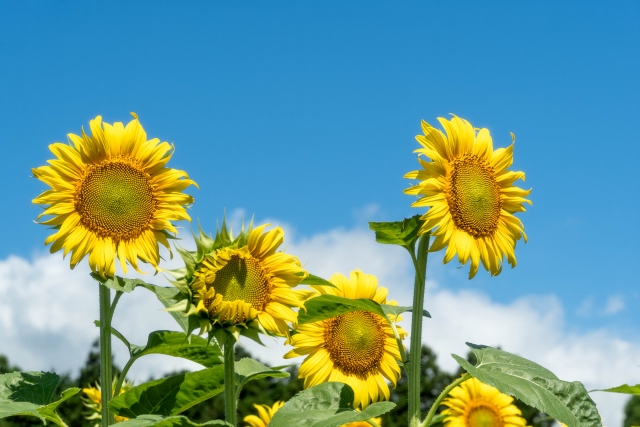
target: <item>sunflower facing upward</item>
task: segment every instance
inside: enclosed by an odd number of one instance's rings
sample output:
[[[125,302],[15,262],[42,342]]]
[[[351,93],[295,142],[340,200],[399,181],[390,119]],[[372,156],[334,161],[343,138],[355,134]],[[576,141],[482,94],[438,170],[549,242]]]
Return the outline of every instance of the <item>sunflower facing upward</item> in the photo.
[[[258,415],[249,415],[243,418],[247,424],[247,427],[267,427],[276,412],[286,403],[282,401],[276,401],[273,406],[253,404],[258,412]],[[345,424],[340,427],[370,427],[369,423],[364,421],[360,422],[354,422]],[[374,418],[373,420],[381,427],[381,418]]]
[[[193,198],[181,192],[190,185],[196,185],[185,172],[164,167],[173,155],[174,146],[155,138],[150,140],[133,112],[134,119],[125,126],[118,122],[111,125],[103,122],[100,116],[90,121],[91,137],[82,130],[82,135],[67,134],[71,144],[55,143],[48,147],[57,158],[48,161],[49,165],[32,169],[33,175],[52,187],[32,201],[45,207],[45,211],[37,217],[52,216],[41,223],[52,226],[57,231],[45,240],[45,244],[52,244],[51,253],[64,249],[64,256],[71,252],[71,269],[89,253],[89,264],[92,270],[104,278],[115,274],[116,256],[126,274],[128,261],[139,272],[138,259],[151,264],[159,271],[159,242],[169,249],[168,232],[178,233],[171,221],[190,220],[184,206],[193,202]]]
[[[181,300],[176,306],[186,308],[186,314],[199,316],[200,333],[211,332],[220,328],[225,329],[235,335],[242,334],[255,338],[255,331],[278,336],[288,336],[291,327],[297,320],[297,313],[292,309],[302,307],[305,301],[313,295],[312,291],[295,289],[307,275],[298,258],[278,250],[284,241],[284,230],[279,227],[266,231],[267,224],[242,230],[235,239],[224,221],[214,240],[202,232],[195,239],[197,248],[196,252],[179,251],[186,263],[194,262],[193,269],[181,269],[169,272],[177,279],[174,284],[183,289],[189,289],[192,301]]]
[[[512,267],[516,266],[515,242],[521,238],[527,239],[522,222],[514,216],[514,212],[525,211],[523,204],[532,202],[524,198],[531,192],[512,185],[517,179],[525,179],[525,173],[506,170],[513,163],[513,144],[506,148],[493,149],[492,139],[487,129],[475,129],[465,120],[454,116],[452,120],[438,119],[446,131],[446,135],[426,122],[422,122],[423,134],[415,137],[423,147],[414,151],[432,161],[417,158],[423,169],[406,173],[405,178],[420,180],[420,183],[405,190],[406,194],[420,196],[419,200],[413,203],[412,207],[430,207],[429,211],[421,217],[425,222],[419,234],[431,231],[436,237],[429,251],[437,251],[447,246],[444,262],[448,262],[457,254],[461,265],[471,260],[469,278],[475,277],[480,261],[486,270],[495,275],[500,274],[504,255]]]
[[[298,326],[290,341],[294,349],[285,354],[285,358],[307,356],[300,367],[299,378],[304,378],[304,389],[329,381],[337,381],[349,385],[353,390],[355,395],[354,408],[365,408],[372,402],[389,399],[390,393],[385,377],[395,386],[401,374],[398,362],[401,358],[397,342],[391,327],[381,316],[367,311],[355,311],[322,321]],[[314,286],[318,293],[335,295],[353,299],[363,298],[370,299],[380,304],[398,305],[395,301],[387,301],[388,289],[379,286],[375,276],[357,270],[350,273],[349,279],[338,273],[333,275],[329,281],[337,287]],[[406,332],[398,327],[398,332],[402,338],[406,337]]]
[[[513,403],[513,398],[500,392],[495,388],[481,382],[475,378],[470,378],[451,391],[442,404],[448,407],[441,413],[448,416],[444,419],[445,427],[522,427],[526,426],[526,421],[521,415],[521,411]]]

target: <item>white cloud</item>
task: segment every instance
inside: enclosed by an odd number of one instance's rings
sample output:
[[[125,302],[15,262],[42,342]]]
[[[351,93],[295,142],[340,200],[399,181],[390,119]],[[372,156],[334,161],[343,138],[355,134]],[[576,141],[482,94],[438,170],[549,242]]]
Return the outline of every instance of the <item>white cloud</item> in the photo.
[[[611,315],[615,314],[624,310],[626,305],[622,297],[618,295],[615,295],[608,298],[605,308],[603,310],[603,315]]]
[[[496,346],[530,359],[550,369],[563,379],[582,381],[588,389],[604,388],[625,383],[640,383],[640,343],[623,340],[603,329],[581,334],[567,333],[562,303],[554,296],[525,296],[506,304],[496,302],[486,295],[470,290],[450,291],[442,284],[428,282],[426,305],[433,317],[424,322],[423,341],[437,352],[440,365],[451,371],[457,367],[450,354],[455,353],[464,356],[468,351],[464,341]],[[28,370],[54,369],[59,372],[75,370],[83,364],[91,343],[99,334],[92,322],[98,317],[97,285],[90,278],[84,261],[73,273],[59,254],[35,256],[31,261],[14,256],[0,261],[0,354],[7,354],[12,362]],[[300,237],[289,244],[287,251],[297,254],[310,272],[325,277],[337,272],[347,273],[356,268],[378,275],[380,284],[390,289],[390,296],[404,305],[410,304],[413,280],[409,256],[401,248],[376,244],[371,231],[360,229],[337,229],[307,237]],[[134,343],[144,343],[149,332],[158,329],[179,329],[153,295],[139,288],[135,292],[122,296],[113,325]],[[139,382],[172,370],[195,366],[182,360],[161,356],[148,356],[135,364],[131,376]],[[620,426],[625,396],[594,392],[593,396],[608,427]],[[281,355],[288,350],[278,340],[267,340],[268,352],[251,342],[243,344],[263,361],[282,365]],[[121,367],[126,361],[125,347],[114,341],[117,362]],[[159,276],[146,275],[145,280],[165,286],[169,284]],[[610,300],[607,306],[611,311],[620,310],[620,304]],[[234,211],[230,217],[237,220],[240,214]],[[405,327],[409,329],[410,316],[406,316]],[[180,261],[175,259],[169,264],[178,265]],[[284,224],[289,238],[291,229]],[[432,270],[442,268],[432,263]],[[190,246],[186,237],[183,245]]]

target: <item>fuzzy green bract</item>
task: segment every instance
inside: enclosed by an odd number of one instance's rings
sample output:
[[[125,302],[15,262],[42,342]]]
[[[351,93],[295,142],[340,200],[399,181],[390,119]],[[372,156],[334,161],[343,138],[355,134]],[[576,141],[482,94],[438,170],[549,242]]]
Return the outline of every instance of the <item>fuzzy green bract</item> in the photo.
[[[561,380],[549,370],[531,361],[504,351],[485,346],[467,343],[477,358],[477,364],[474,366],[460,356],[452,355],[461,366],[474,377],[506,394],[513,396],[534,407],[546,413],[571,427],[602,427],[601,418],[593,401],[589,396],[583,384],[579,382],[566,382]]]
[[[71,388],[62,392],[60,399],[52,402],[52,397],[60,378],[57,374],[40,372],[14,372],[0,375],[0,419],[16,415],[35,416],[43,422],[50,421],[61,427],[67,427],[56,412],[57,407],[63,402],[79,392],[80,388]]]
[[[282,408],[277,411],[269,423],[269,427],[289,427],[293,426],[316,427],[338,427],[350,422],[365,421],[379,416],[394,408],[395,404],[391,402],[379,402],[371,404],[367,408],[360,412],[353,410],[354,392],[348,385],[337,382],[326,382],[310,388],[299,393],[288,401]]]

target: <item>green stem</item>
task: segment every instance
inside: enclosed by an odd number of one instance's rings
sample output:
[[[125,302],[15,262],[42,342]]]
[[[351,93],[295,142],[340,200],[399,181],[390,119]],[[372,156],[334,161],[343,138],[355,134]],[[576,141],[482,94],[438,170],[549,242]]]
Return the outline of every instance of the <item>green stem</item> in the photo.
[[[99,284],[100,308],[100,369],[102,410],[101,411],[102,419],[101,423],[102,427],[107,427],[114,423],[114,418],[108,408],[108,403],[112,397],[112,370],[111,347],[111,318],[112,314],[111,309],[110,289],[103,285]]]
[[[126,365],[124,367],[119,377],[118,378],[117,383],[113,391],[113,395],[115,396],[119,396],[124,380],[129,370],[133,363],[138,358],[134,357],[130,358]]]
[[[415,280],[412,313],[412,320],[410,340],[410,350],[408,366],[408,423],[409,427],[419,427],[421,415],[420,402],[421,370],[421,342],[425,286],[427,259],[430,234],[426,233],[420,237],[418,244],[417,255],[410,251],[414,265],[415,271]]]
[[[237,417],[235,389],[234,349],[235,341],[234,337],[228,337],[224,345],[224,384],[225,388],[224,392],[225,400],[225,420],[235,427],[237,426]]]
[[[437,409],[440,405],[443,399],[456,387],[460,384],[472,377],[468,372],[462,376],[454,381],[442,391],[436,400],[431,407],[424,421],[420,425],[420,427],[427,427],[430,425],[431,421],[434,416]]]

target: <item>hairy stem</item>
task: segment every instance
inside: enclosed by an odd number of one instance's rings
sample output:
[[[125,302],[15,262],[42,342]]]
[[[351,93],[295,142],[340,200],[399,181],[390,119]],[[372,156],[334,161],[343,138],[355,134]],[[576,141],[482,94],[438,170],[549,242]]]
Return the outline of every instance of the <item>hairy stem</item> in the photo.
[[[101,424],[104,427],[114,424],[114,418],[108,408],[108,404],[112,397],[112,381],[111,336],[111,318],[112,314],[111,310],[110,289],[103,285],[99,284],[100,316],[100,371],[101,393],[101,401],[102,405],[101,412],[102,419]]]
[[[224,344],[224,378],[225,416],[225,421],[226,421],[235,427],[237,426],[237,409],[236,411],[237,402],[235,394],[235,373],[234,366],[235,362],[234,357],[234,350],[235,340],[230,336]]]
[[[437,409],[440,405],[443,399],[456,387],[468,379],[472,377],[468,372],[462,376],[454,381],[442,391],[436,400],[433,404],[424,421],[420,425],[420,427],[427,427],[430,425],[431,421],[434,416]]]
[[[425,285],[427,262],[428,249],[430,237],[430,233],[426,233],[419,238],[418,244],[417,255],[410,251],[414,265],[415,271],[415,276],[410,343],[410,350],[408,366],[408,423],[409,427],[419,427],[421,415],[420,402],[421,370],[421,342]]]

